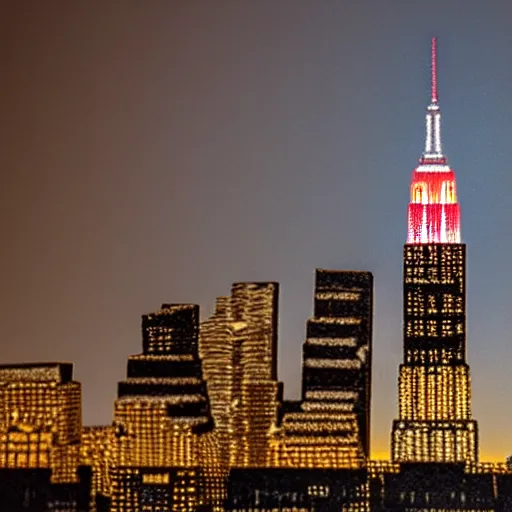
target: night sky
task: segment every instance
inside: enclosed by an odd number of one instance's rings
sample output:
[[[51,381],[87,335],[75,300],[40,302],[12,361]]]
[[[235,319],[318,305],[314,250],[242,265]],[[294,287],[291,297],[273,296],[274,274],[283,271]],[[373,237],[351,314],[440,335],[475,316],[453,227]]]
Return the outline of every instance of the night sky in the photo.
[[[510,330],[512,314],[512,170],[510,162],[512,127],[512,1],[376,1],[372,2],[276,0],[240,1],[3,1],[0,17],[0,130],[1,329],[0,362],[64,360],[75,362],[75,378],[83,383],[84,424],[105,424],[111,422],[117,382],[125,376],[127,355],[141,352],[140,315],[157,309],[162,302],[200,303],[203,319],[210,314],[216,296],[228,294],[234,281],[273,280],[280,282],[279,379],[284,381],[286,398],[299,397],[301,351],[306,322],[312,312],[314,268],[371,270],[375,279],[375,305],[372,414],[373,456],[388,457],[391,422],[397,415],[397,377],[402,355],[402,260],[410,177],[424,146],[424,112],[429,99],[430,37],[438,36],[438,74],[445,154],[457,174],[463,240],[468,246],[468,361],[472,368],[473,416],[479,421],[481,458],[502,460],[512,452],[512,348]]]

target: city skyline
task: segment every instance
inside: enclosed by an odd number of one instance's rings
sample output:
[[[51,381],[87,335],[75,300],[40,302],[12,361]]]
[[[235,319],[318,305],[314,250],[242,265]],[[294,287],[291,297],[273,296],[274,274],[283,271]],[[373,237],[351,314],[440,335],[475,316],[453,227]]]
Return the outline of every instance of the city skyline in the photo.
[[[482,459],[503,460],[512,450],[511,417],[498,406],[512,394],[506,374],[511,355],[507,335],[507,314],[511,305],[506,267],[512,251],[504,237],[511,208],[506,192],[510,177],[505,165],[508,103],[498,93],[507,82],[510,64],[492,50],[506,47],[509,39],[499,21],[507,19],[507,8],[486,11],[496,30],[491,35],[475,24],[482,12],[471,3],[465,12],[468,26],[454,25],[455,13],[445,7],[446,20],[436,22],[424,12],[420,30],[401,29],[400,36],[389,42],[393,19],[383,18],[383,28],[366,41],[356,36],[357,60],[342,48],[351,34],[343,17],[353,12],[303,6],[280,13],[268,7],[234,9],[234,20],[254,14],[258,30],[242,36],[221,16],[213,19],[233,30],[225,40],[215,30],[202,32],[197,46],[172,24],[179,18],[202,28],[201,15],[192,8],[168,9],[169,19],[155,31],[163,40],[147,38],[143,52],[172,45],[163,35],[173,26],[175,41],[183,41],[188,52],[165,53],[133,65],[146,81],[127,83],[128,92],[123,97],[122,78],[133,76],[129,60],[122,60],[110,72],[88,80],[89,92],[79,89],[75,76],[86,78],[121,52],[91,14],[89,20],[104,40],[89,48],[95,65],[86,60],[87,28],[70,35],[79,17],[69,11],[59,14],[69,21],[48,40],[49,19],[44,8],[34,11],[46,21],[21,45],[27,26],[15,23],[4,34],[19,46],[9,51],[6,101],[10,129],[3,127],[6,146],[4,169],[12,176],[2,193],[9,215],[2,220],[3,237],[13,241],[4,255],[2,315],[7,341],[0,350],[1,362],[66,359],[74,362],[76,379],[83,384],[85,424],[111,422],[116,382],[124,378],[126,356],[138,353],[138,313],[152,309],[154,301],[199,302],[204,319],[213,308],[214,297],[228,291],[229,283],[241,280],[276,280],[282,285],[278,375],[289,398],[299,396],[301,349],[312,308],[311,291],[315,267],[369,269],[375,276],[372,449],[374,456],[389,456],[389,426],[397,413],[396,384],[401,353],[401,249],[406,237],[405,220],[409,176],[422,145],[422,117],[428,81],[425,44],[435,32],[443,49],[440,60],[446,151],[460,179],[458,194],[463,204],[463,240],[468,245],[468,358],[473,378],[473,415],[479,420]],[[258,114],[244,94],[227,102],[225,84],[250,93],[263,105],[266,94],[272,106]],[[264,47],[254,51],[266,13],[274,12],[269,31],[277,52]],[[203,76],[193,57],[208,69],[206,54],[217,59],[215,78],[208,89],[199,88]],[[232,48],[236,40],[253,58],[242,62]],[[95,359],[93,347],[110,347],[102,360]],[[176,73],[161,75],[162,63],[173,64]],[[301,45],[298,56],[291,51],[304,37],[315,46]],[[212,129],[224,114],[230,121],[217,132]],[[327,41],[316,41],[320,26],[326,26]],[[98,61],[99,48],[110,48],[113,54]],[[36,308],[31,325],[26,325],[26,309]],[[357,95],[351,85],[364,82],[364,94]],[[133,21],[140,12],[135,8],[122,16]],[[154,27],[154,12],[139,22]],[[139,36],[126,55],[136,55]],[[126,107],[140,100],[142,105],[134,111]],[[110,13],[110,22],[122,18],[121,13]],[[207,53],[208,40],[220,46]],[[340,25],[347,28],[348,36],[338,35]],[[106,76],[117,78],[108,87]],[[185,95],[189,83],[197,88]],[[80,98],[91,112],[86,116]]]

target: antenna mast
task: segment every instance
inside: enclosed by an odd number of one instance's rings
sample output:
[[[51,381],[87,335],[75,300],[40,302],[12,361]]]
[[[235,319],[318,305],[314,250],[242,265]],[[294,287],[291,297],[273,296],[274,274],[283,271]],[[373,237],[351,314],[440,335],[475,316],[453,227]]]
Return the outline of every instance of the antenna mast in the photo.
[[[438,100],[437,81],[437,39],[434,37],[431,42],[431,98],[432,104],[437,104]]]

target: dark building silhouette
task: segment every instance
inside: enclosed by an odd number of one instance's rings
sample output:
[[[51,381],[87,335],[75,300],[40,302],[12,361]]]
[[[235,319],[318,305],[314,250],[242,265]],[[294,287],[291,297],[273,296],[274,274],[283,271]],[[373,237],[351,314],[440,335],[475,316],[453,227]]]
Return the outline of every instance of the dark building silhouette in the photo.
[[[226,509],[235,512],[273,510],[285,511],[360,512],[368,510],[366,505],[367,499],[366,493],[367,471],[363,469],[352,470],[314,469],[294,469],[273,468],[268,469],[232,470],[230,477],[230,485]]]
[[[373,308],[373,277],[370,272],[325,270],[317,269],[316,274],[314,309],[314,317],[308,321],[306,342],[303,347],[303,367],[302,400],[318,399],[327,403],[337,404],[340,411],[350,411],[356,414],[361,446],[365,457],[370,456],[370,409],[371,375],[372,322]]]
[[[303,362],[302,401],[284,403],[282,418],[277,438],[281,444],[278,465],[282,467],[298,468],[353,469],[364,466],[369,455],[370,385],[373,280],[370,272],[338,271],[318,269],[316,273],[314,315],[307,323],[307,337],[303,347]]]
[[[385,476],[385,486],[387,490],[384,500],[384,510],[392,510],[493,510],[495,506],[495,500],[492,474],[474,474],[466,472],[464,464],[450,463],[408,463],[402,465],[400,475],[389,474]]]

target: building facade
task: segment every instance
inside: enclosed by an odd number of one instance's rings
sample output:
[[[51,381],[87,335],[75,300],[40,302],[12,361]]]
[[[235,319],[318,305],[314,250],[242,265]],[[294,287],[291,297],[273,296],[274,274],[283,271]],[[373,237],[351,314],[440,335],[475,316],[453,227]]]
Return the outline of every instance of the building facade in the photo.
[[[277,382],[277,342],[279,285],[274,282],[233,283],[231,297],[218,297],[213,315],[200,326],[200,352],[208,388],[215,425],[220,438],[223,460],[231,467],[266,467],[271,457],[271,434],[276,425],[282,386]]]
[[[165,512],[175,510],[191,511],[203,507],[220,511],[225,497],[225,470],[222,466],[219,447],[210,410],[207,390],[198,353],[199,306],[187,304],[164,304],[158,312],[142,316],[143,354],[128,357],[127,380],[119,383],[110,444],[111,460],[108,468],[110,512]]]
[[[0,365],[0,483],[0,504],[10,510],[43,510],[55,508],[68,512],[76,512],[89,509],[90,471],[80,465],[80,447],[82,427],[81,408],[81,384],[73,380],[73,365],[69,363],[33,363],[35,364]]]
[[[371,357],[373,286],[373,278],[370,272],[338,271],[318,269],[316,273],[314,309],[314,316],[308,321],[306,341],[303,346],[302,401],[284,404],[279,434],[280,451],[277,466],[296,468],[354,469],[364,467],[370,451],[369,429],[370,425]]]

